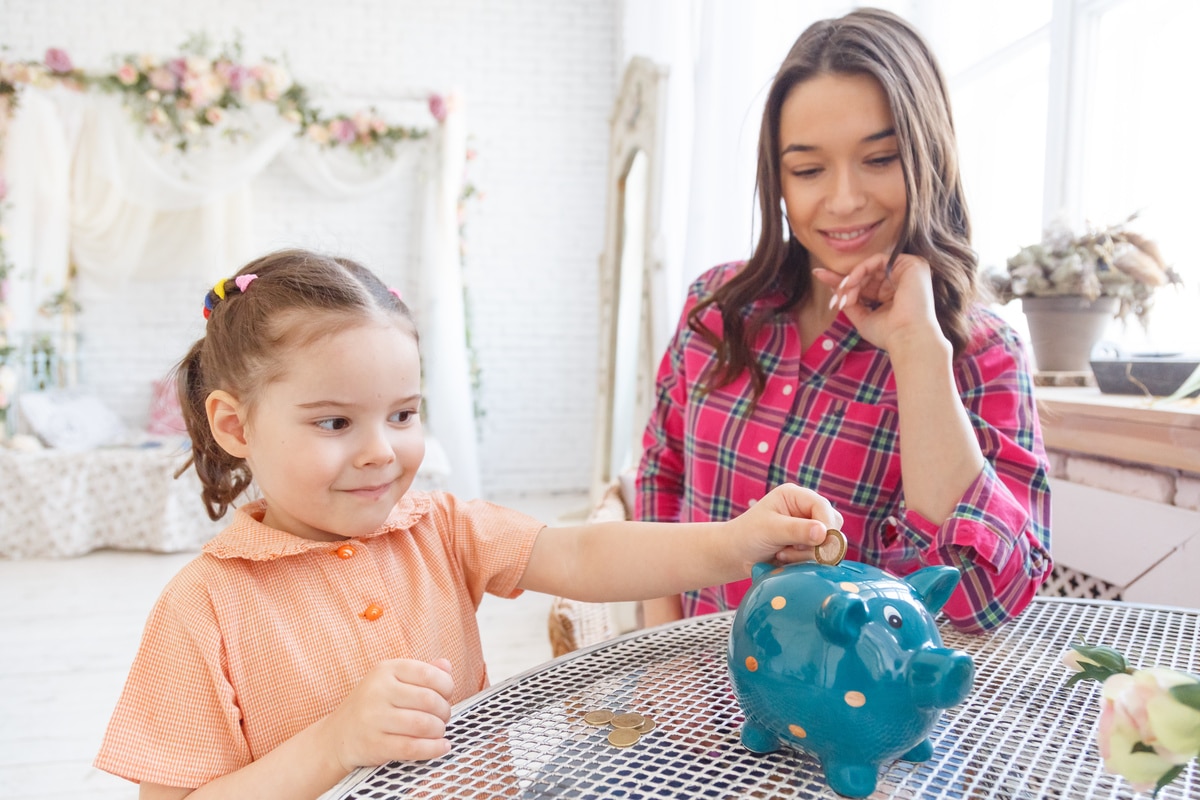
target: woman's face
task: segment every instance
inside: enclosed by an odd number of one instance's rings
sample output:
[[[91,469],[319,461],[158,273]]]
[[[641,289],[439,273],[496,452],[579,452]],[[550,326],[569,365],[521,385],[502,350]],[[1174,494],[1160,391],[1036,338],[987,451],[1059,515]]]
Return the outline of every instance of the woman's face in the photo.
[[[873,77],[864,75],[820,74],[792,87],[785,99],[780,112],[780,159],[781,189],[791,233],[810,254],[810,265],[845,274],[870,255],[892,253],[902,233],[907,207],[907,194],[893,118],[883,89]]]

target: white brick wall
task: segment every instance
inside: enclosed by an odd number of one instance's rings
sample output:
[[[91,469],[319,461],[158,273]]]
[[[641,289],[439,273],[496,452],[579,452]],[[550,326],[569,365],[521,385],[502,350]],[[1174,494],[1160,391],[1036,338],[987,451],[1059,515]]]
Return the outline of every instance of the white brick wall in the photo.
[[[473,333],[483,372],[481,454],[484,494],[530,490],[568,491],[586,488],[590,479],[597,345],[596,273],[603,238],[608,115],[615,89],[616,0],[564,3],[557,0],[413,0],[317,2],[310,0],[209,0],[205,2],[116,0],[0,0],[0,40],[11,58],[39,58],[49,45],[65,48],[78,66],[104,67],[112,54],[145,50],[169,54],[192,33],[204,31],[220,43],[240,31],[248,59],[286,55],[293,74],[305,84],[370,96],[414,88],[460,91],[465,103],[467,126],[479,155],[469,172],[486,199],[472,205],[467,227],[470,252],[465,276],[473,307]],[[133,424],[144,422],[150,382],[162,374],[202,330],[198,311],[204,293],[185,278],[170,283],[125,285],[114,292],[95,285],[82,287],[85,378]],[[404,190],[350,204],[321,201],[281,167],[273,167],[256,187],[258,241],[264,249],[303,243],[361,258],[378,271],[403,270],[413,259],[405,234],[415,209]]]

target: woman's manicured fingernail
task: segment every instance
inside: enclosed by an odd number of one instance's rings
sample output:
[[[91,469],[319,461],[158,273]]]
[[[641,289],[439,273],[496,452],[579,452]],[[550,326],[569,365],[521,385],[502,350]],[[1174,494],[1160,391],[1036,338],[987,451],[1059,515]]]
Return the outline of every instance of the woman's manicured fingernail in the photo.
[[[838,295],[834,294],[831,297],[829,304],[829,309],[834,309],[837,304],[839,300]]]

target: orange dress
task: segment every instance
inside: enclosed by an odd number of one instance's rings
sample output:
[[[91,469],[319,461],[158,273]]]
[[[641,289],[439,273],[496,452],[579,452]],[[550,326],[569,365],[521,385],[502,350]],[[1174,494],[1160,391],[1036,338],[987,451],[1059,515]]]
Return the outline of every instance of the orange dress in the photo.
[[[403,658],[429,661],[442,656],[452,662],[455,703],[489,686],[475,614],[484,593],[513,598],[543,524],[524,514],[481,501],[463,502],[446,493],[411,492],[399,502],[385,525],[368,536],[339,542],[313,542],[263,525],[264,500],[238,508],[234,521],[168,584],[152,611],[136,657],[94,766],[133,781],[194,788],[249,764],[336,708],[366,673],[381,660]]]

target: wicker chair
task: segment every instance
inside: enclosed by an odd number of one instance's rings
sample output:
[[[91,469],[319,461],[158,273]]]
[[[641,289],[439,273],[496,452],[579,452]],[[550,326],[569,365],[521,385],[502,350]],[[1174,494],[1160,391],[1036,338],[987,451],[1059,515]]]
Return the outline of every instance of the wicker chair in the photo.
[[[591,603],[556,596],[552,603],[548,618],[548,633],[554,658],[583,647],[601,642],[640,627],[638,620],[640,610],[637,603]],[[587,516],[588,523],[628,519],[628,510],[623,499],[620,483],[615,482],[608,487],[600,501]]]

